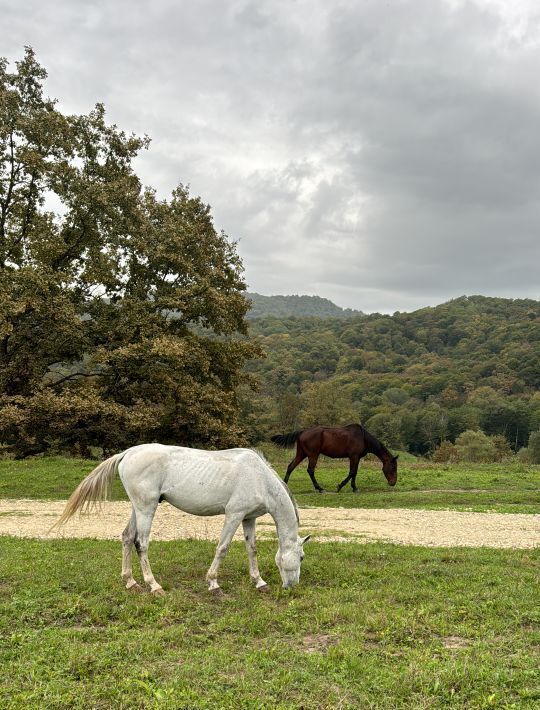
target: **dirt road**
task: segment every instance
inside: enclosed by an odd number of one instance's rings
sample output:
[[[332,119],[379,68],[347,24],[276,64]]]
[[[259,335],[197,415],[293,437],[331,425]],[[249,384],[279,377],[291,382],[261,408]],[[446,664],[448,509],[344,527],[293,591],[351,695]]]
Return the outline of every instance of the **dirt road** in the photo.
[[[307,508],[300,510],[301,534],[311,533],[320,542],[339,541],[369,542],[375,540],[424,546],[465,547],[528,548],[540,547],[540,515],[510,514],[394,509]],[[73,518],[60,532],[49,532],[50,527],[63,509],[65,501],[4,500],[0,501],[0,535],[8,535],[49,539],[77,537],[103,539],[118,539],[130,516],[130,504],[126,502],[106,502],[101,512]],[[222,516],[202,518],[184,514],[165,503],[159,506],[152,529],[152,539],[167,540],[192,538],[217,540],[223,523]],[[274,537],[276,528],[268,515],[258,520],[257,531],[259,537]]]

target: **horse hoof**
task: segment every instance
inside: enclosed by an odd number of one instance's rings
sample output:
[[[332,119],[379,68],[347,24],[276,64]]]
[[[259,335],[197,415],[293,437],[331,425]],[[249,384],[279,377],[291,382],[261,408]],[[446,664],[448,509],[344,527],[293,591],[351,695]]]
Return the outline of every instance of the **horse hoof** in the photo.
[[[128,592],[137,593],[144,593],[145,591],[143,587],[137,583],[136,583],[126,588]]]
[[[319,490],[318,488],[318,493],[320,494],[324,494],[326,491],[324,489],[320,488]]]
[[[353,489],[353,494],[359,494],[359,490],[357,489]]]
[[[218,587],[210,590],[209,591],[213,598],[220,598],[225,596],[224,593],[221,588]]]
[[[268,584],[265,584],[258,587],[257,586],[257,591],[263,593],[267,593],[269,592],[269,588]]]
[[[165,591],[161,588],[159,588],[152,591],[151,592],[152,595],[156,597],[160,597],[165,596]]]

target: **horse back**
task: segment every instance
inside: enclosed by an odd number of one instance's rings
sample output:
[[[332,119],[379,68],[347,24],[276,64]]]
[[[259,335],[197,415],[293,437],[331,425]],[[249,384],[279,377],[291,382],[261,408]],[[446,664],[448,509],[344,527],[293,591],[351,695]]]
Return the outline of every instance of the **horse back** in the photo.
[[[355,424],[342,427],[313,427],[303,432],[301,442],[306,453],[321,454],[328,456],[332,458],[337,458],[363,455],[365,448],[365,443],[362,426]]]

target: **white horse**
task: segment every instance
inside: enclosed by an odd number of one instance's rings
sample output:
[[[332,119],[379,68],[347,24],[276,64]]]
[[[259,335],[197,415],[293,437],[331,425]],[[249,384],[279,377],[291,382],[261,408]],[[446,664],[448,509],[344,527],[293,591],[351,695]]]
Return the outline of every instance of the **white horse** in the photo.
[[[264,591],[267,587],[258,570],[255,539],[255,523],[258,516],[269,513],[276,523],[279,545],[275,560],[285,588],[291,587],[299,582],[303,545],[310,537],[298,538],[299,517],[296,505],[288,488],[260,454],[248,449],[235,449],[220,451],[209,451],[157,444],[146,444],[133,447],[102,462],[82,481],[70,497],[60,518],[54,527],[62,525],[78,510],[90,509],[106,498],[117,470],[133,507],[130,520],[122,535],[123,547],[122,576],[128,589],[142,590],[132,575],[132,545],[137,550],[145,582],[154,594],[164,594],[163,589],[153,576],[148,559],[149,534],[157,506],[163,500],[188,513],[203,516],[225,514],[225,521],[213,561],[207,573],[209,590],[220,593],[217,577],[220,564],[238,527],[242,523],[252,579],[259,590]]]

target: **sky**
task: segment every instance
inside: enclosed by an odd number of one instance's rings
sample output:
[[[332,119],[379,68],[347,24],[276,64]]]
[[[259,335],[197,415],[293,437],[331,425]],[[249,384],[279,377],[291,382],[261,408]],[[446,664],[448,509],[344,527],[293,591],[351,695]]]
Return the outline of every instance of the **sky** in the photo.
[[[180,181],[212,206],[215,225],[237,242],[249,289],[264,294],[315,294],[365,312],[409,311],[464,295],[481,294],[512,298],[540,298],[540,5],[533,0],[173,0],[0,0],[3,31],[0,54],[12,62],[22,57],[24,45],[31,45],[49,74],[46,90],[66,113],[88,113],[96,102],[104,102],[109,120],[129,132],[152,137],[151,147],[136,159],[135,172],[165,198]]]

